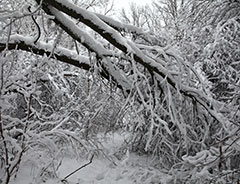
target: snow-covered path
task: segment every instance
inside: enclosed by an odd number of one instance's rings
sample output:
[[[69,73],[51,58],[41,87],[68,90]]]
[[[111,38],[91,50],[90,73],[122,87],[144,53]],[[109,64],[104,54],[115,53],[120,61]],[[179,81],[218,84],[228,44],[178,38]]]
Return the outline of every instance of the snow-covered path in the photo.
[[[164,183],[167,177],[156,169],[151,166],[151,158],[144,156],[140,156],[134,153],[131,153],[122,160],[120,161],[116,158],[113,155],[117,148],[119,148],[123,143],[125,139],[125,135],[115,134],[109,140],[103,143],[104,149],[106,154],[110,156],[108,159],[103,156],[95,156],[92,161],[92,163],[85,167],[81,169],[69,177],[67,179],[65,183],[74,184],[118,184],[147,183],[156,184],[161,182]],[[61,165],[58,169],[56,173],[57,173],[58,178],[50,179],[49,178],[45,181],[39,181],[35,178],[31,167],[25,167],[21,168],[17,178],[11,183],[16,184],[38,184],[43,183],[47,184],[64,183],[59,181],[78,168],[89,162],[89,160],[83,159],[79,159],[66,157],[62,161]]]

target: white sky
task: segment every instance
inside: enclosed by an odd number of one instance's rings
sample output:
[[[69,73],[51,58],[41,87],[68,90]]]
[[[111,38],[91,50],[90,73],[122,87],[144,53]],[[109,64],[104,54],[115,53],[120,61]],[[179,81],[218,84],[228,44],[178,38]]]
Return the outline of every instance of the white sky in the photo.
[[[115,8],[118,9],[126,8],[126,10],[131,2],[132,4],[132,2],[137,4],[138,5],[142,5],[151,4],[152,0],[114,0]]]

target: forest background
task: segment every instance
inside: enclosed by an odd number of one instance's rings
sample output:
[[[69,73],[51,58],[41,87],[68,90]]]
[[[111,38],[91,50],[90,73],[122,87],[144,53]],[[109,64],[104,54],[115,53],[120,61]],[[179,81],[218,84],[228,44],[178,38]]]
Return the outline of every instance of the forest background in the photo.
[[[59,169],[64,158],[75,158],[89,160],[94,163],[94,159],[105,160],[116,167],[122,164],[115,163],[113,155],[123,151],[129,162],[131,155],[150,158],[153,174],[146,174],[148,171],[128,175],[129,183],[239,183],[240,167],[240,50],[240,0],[156,0],[145,6],[131,5],[128,11],[122,9],[117,17],[114,5],[110,0],[28,0],[24,1],[0,0],[0,151],[0,183],[8,184],[18,180],[19,173],[30,165],[37,170],[32,176],[33,183],[43,183],[52,178],[57,183],[72,182],[59,176]],[[105,143],[116,133],[127,135],[112,153],[104,147]],[[99,183],[102,177],[97,177]]]

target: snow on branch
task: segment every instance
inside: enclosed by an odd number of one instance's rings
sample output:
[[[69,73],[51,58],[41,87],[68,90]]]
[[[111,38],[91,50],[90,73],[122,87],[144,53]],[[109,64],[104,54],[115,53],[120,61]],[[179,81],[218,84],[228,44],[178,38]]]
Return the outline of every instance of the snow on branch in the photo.
[[[83,9],[68,1],[55,0],[45,1],[43,0],[43,7],[46,9],[50,5],[57,9],[78,20],[86,25],[98,33],[116,47],[123,51],[124,53],[128,53],[130,48],[128,48],[128,45],[123,37],[116,30],[109,26],[94,14],[87,10]],[[40,3],[39,0],[35,0],[39,3]]]
[[[74,39],[80,42],[80,43],[91,51],[95,53],[99,59],[104,60],[105,60],[105,57],[118,57],[118,55],[106,49],[99,43],[95,40],[88,34],[80,29],[79,28],[79,27],[75,25],[75,23],[62,13],[52,7],[46,7],[47,11],[49,11],[52,15],[56,16],[55,17],[54,21],[63,29]],[[118,86],[121,86],[121,89],[124,89],[124,91],[129,91],[131,87],[130,83],[126,80],[126,78],[123,73],[119,74],[119,68],[108,66],[112,64],[109,61],[108,63],[102,62],[102,67],[104,70],[104,72],[107,72],[107,76],[110,77],[111,75],[111,79],[116,82]]]
[[[110,51],[109,51],[106,49],[98,42],[94,39],[87,33],[79,28],[74,22],[62,13],[54,8],[52,7],[48,7],[49,10],[55,17],[54,21],[55,20],[57,24],[58,24],[70,35],[89,50],[96,53],[99,57],[110,56],[111,56],[114,54]]]
[[[90,65],[89,58],[85,56],[79,55],[76,53],[68,49],[62,47],[58,47],[54,49],[54,53],[52,53],[53,47],[53,45],[41,41],[36,44],[33,43],[34,38],[32,37],[28,37],[21,35],[16,34],[12,36],[11,37],[9,42],[7,45],[5,40],[0,40],[0,52],[4,51],[5,50],[16,50],[14,49],[21,50],[31,52],[38,55],[42,55],[50,56],[50,58],[54,58],[65,63],[70,64],[83,69],[85,70],[89,70],[91,66]]]
[[[123,23],[113,19],[107,16],[97,13],[94,14],[97,16],[103,21],[110,26],[118,31],[122,31],[135,34],[140,35],[142,35],[146,33],[144,32],[143,31],[143,30],[137,27],[132,25],[126,24]]]
[[[135,43],[130,42],[120,35],[117,31],[113,29],[102,21],[96,16],[92,13],[86,10],[80,8],[75,5],[69,2],[65,2],[52,0],[50,1],[44,2],[53,6],[59,10],[62,11],[70,16],[79,20],[94,30],[102,36],[116,47],[121,50],[126,54],[133,56],[134,60],[141,64],[148,69],[157,73],[164,78],[166,77],[169,83],[175,88],[177,84],[168,72],[161,65],[150,58],[144,55],[141,50],[138,49],[134,44]],[[81,35],[77,33],[80,29],[72,22],[70,26],[70,20],[64,21],[64,15],[52,8],[46,5],[45,7],[45,11],[54,15],[57,22],[61,27],[71,35],[74,39],[81,40]],[[86,47],[92,49],[94,48],[90,47],[93,43],[91,41],[91,44],[87,44]],[[96,48],[95,53],[97,54],[100,52]]]
[[[106,40],[127,55],[134,59],[138,63],[142,65],[149,71],[150,71],[161,78],[166,80],[174,89],[178,91],[183,95],[191,98],[195,100],[202,106],[216,119],[224,124],[226,120],[222,120],[223,118],[219,116],[216,109],[209,98],[198,91],[194,88],[189,87],[183,84],[170,74],[167,68],[166,68],[159,63],[153,59],[147,56],[132,42],[121,36],[118,31],[107,24],[101,19],[96,14],[92,13],[87,10],[83,9],[68,1],[54,0],[43,0],[43,8],[47,14],[55,15],[55,22],[59,24],[63,29],[75,39],[86,45],[85,46],[97,54],[103,50],[104,53],[104,49],[97,47],[93,47],[92,44],[97,44],[95,39],[93,43],[85,44],[88,42],[81,42],[81,34],[78,33],[79,29],[72,21],[72,24],[69,20],[64,20],[64,15],[60,12],[63,12],[72,17],[78,20],[86,25],[95,31],[99,34]],[[100,56],[104,57],[104,54],[100,54]],[[56,9],[51,8],[52,5]],[[115,25],[112,20],[112,25]],[[112,73],[113,77],[116,74]],[[39,3],[41,1],[35,0]],[[111,22],[109,18],[107,21]]]
[[[143,31],[143,30],[135,26],[128,24],[123,23],[106,16],[98,13],[95,13],[96,17],[97,16],[103,21],[110,26],[116,30],[120,32],[124,32],[133,34],[134,35],[139,36],[149,43],[157,43],[161,46],[163,47],[164,45],[165,44],[160,42],[162,41],[151,35],[151,33]]]
[[[54,14],[56,20],[64,30],[68,32],[72,37],[78,40],[81,40],[81,35],[77,33],[80,29],[73,23],[70,24],[70,20],[64,21],[64,15],[52,8],[48,6],[51,5],[72,17],[77,19],[91,28],[116,47],[125,53],[125,54],[132,55],[135,61],[141,64],[150,71],[155,72],[164,78],[166,78],[169,83],[175,88],[179,85],[177,83],[165,68],[158,63],[152,59],[144,55],[141,50],[137,48],[134,43],[129,41],[125,38],[120,35],[115,29],[113,29],[92,13],[77,6],[67,1],[53,0],[48,1],[43,1],[44,6],[44,10],[48,13]],[[94,43],[90,42],[92,43],[85,46],[88,48],[93,49],[95,48],[89,47]],[[99,51],[97,48],[94,52],[98,55]]]
[[[5,40],[0,40],[0,52],[4,51],[5,50],[16,50],[14,49],[21,50],[31,52],[35,54],[43,56],[45,55],[49,57],[50,58],[56,59],[60,61],[77,67],[86,70],[90,70],[91,66],[90,64],[89,57],[77,54],[77,53],[65,48],[61,47],[54,48],[53,44],[49,44],[42,41],[41,41],[36,44],[33,43],[34,38],[32,37],[28,37],[21,35],[16,34],[12,36],[11,37],[10,41],[7,45]],[[101,76],[108,80],[112,80],[116,82],[117,83],[116,85],[121,89],[128,90],[130,89],[130,85],[124,77],[123,75],[117,74],[119,73],[118,69],[113,67],[113,66],[109,68],[109,67],[106,62],[103,62],[102,71],[99,71]],[[54,53],[51,52],[54,50]]]

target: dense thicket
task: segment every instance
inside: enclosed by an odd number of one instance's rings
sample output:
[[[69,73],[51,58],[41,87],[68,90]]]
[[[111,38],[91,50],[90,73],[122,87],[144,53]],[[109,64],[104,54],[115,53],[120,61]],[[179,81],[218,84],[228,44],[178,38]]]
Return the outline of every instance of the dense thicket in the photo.
[[[82,156],[101,151],[97,136],[101,133],[110,133],[116,131],[128,131],[131,136],[127,143],[131,150],[140,154],[152,154],[158,168],[172,176],[171,182],[182,183],[220,183],[236,181],[239,173],[239,164],[237,158],[239,154],[239,139],[240,61],[240,1],[169,0],[153,2],[151,6],[139,7],[132,5],[129,13],[123,10],[121,14],[122,23],[107,16],[112,8],[110,1],[81,1],[39,0],[28,2],[3,1],[0,22],[1,27],[0,52],[0,92],[1,108],[0,119],[1,169],[4,183],[9,183],[11,178],[17,173],[21,163],[28,158],[33,158],[46,153],[46,158],[41,157],[43,170],[50,169],[54,170],[63,154],[75,153]],[[99,7],[106,7],[101,14],[97,13]],[[49,159],[53,164],[49,167]]]

